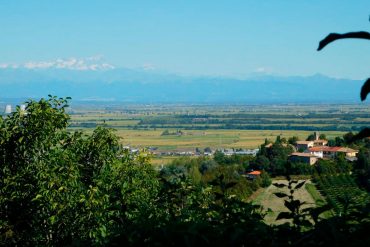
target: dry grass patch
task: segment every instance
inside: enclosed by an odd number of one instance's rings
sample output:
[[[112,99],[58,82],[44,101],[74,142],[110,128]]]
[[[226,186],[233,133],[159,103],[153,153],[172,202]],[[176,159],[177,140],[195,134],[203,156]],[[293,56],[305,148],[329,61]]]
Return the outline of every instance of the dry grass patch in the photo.
[[[278,188],[273,185],[271,185],[263,191],[253,202],[253,204],[260,205],[263,207],[263,211],[267,213],[264,219],[267,224],[282,224],[290,221],[288,220],[283,220],[275,221],[276,217],[278,216],[280,212],[286,212],[290,211],[284,206],[284,199],[277,197],[274,193],[278,192],[282,192],[288,194],[290,193],[287,187],[283,188]],[[301,207],[303,208],[312,207],[316,206],[315,201],[307,190],[305,185],[294,192],[294,198],[299,200],[307,203]],[[273,183],[288,184],[288,180],[274,180]],[[298,180],[299,182],[306,181],[307,184],[312,182],[309,180]]]

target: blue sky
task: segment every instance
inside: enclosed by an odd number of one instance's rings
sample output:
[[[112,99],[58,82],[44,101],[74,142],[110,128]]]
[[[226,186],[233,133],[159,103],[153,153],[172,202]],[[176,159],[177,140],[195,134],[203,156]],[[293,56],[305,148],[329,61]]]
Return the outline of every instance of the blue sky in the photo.
[[[0,0],[0,64],[12,63],[19,64],[31,61],[53,61],[59,58],[67,59],[72,57],[83,58],[94,56],[103,56],[104,61],[117,67],[144,68],[180,74],[240,77],[259,72],[283,75],[308,75],[320,73],[336,77],[355,78],[361,79],[370,76],[370,42],[357,40],[338,41],[320,52],[316,51],[318,42],[330,32],[341,32],[361,30],[370,31],[370,1],[360,0],[353,1],[339,0],[299,0],[257,0],[253,1],[243,0],[211,1],[205,0],[189,1],[129,1],[89,0],[37,1]]]

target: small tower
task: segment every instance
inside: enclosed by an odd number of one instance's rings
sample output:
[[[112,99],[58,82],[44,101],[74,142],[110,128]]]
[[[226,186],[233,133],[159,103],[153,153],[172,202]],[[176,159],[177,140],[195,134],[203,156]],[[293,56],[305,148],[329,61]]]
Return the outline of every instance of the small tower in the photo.
[[[319,137],[320,135],[318,131],[315,131],[314,134],[314,140],[319,140]]]

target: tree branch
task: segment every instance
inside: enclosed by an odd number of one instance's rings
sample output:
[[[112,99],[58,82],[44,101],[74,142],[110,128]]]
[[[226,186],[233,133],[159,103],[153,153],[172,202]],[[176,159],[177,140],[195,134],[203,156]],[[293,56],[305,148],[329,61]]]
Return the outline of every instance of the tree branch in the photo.
[[[362,39],[366,39],[370,40],[370,33],[362,31],[358,31],[360,32],[351,32],[342,34],[334,33],[329,34],[329,35],[322,40],[320,41],[319,46],[317,50],[319,51],[321,50],[327,45],[333,42],[334,41],[341,39],[351,38]]]
[[[363,85],[361,89],[361,94],[360,92],[361,100],[363,101],[365,100],[367,96],[370,91],[370,79],[369,77]]]

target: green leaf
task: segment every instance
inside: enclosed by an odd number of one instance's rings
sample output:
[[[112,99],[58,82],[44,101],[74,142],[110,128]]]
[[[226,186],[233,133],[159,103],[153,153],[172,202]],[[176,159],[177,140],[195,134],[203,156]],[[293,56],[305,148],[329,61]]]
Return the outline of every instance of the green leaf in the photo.
[[[107,227],[104,226],[100,227],[101,236],[104,238],[108,235],[107,234],[106,228]]]
[[[277,193],[273,193],[278,197],[281,198],[288,197],[288,195],[284,193],[279,192],[275,192]]]
[[[289,212],[280,212],[276,219],[276,220],[285,219],[291,219],[293,218],[293,214]]]
[[[273,185],[279,188],[283,188],[287,186],[288,185],[283,184],[273,183]]]
[[[302,181],[304,182],[298,183],[295,187],[295,189],[299,189],[300,188],[304,185],[306,181]]]
[[[56,222],[56,216],[54,215],[50,217],[49,216],[50,223],[53,224]]]
[[[285,207],[287,208],[292,212],[296,211],[295,210],[294,206],[292,202],[293,201],[289,201],[285,200],[284,203]]]
[[[295,212],[303,203],[304,205],[304,201],[302,204],[300,200],[293,200],[289,201],[285,200],[284,204],[291,212]]]
[[[305,220],[300,221],[300,225],[303,226],[308,227],[312,227],[312,223],[308,220],[305,219]]]
[[[314,208],[310,208],[309,213],[314,221],[316,224],[318,220],[319,215],[331,209],[331,208],[328,204],[320,207]]]
[[[36,197],[31,200],[34,201],[35,201],[43,197],[41,196],[43,195],[39,194],[37,195],[36,196]]]

